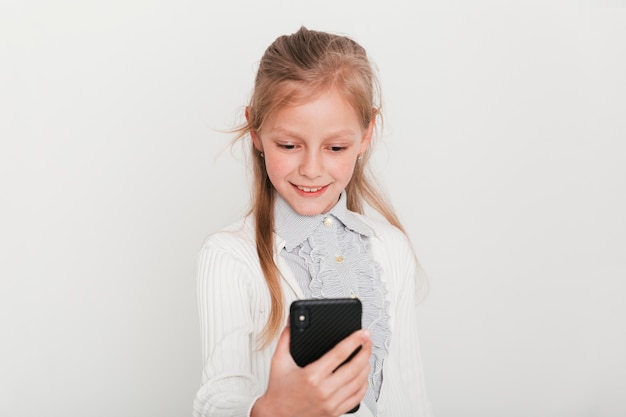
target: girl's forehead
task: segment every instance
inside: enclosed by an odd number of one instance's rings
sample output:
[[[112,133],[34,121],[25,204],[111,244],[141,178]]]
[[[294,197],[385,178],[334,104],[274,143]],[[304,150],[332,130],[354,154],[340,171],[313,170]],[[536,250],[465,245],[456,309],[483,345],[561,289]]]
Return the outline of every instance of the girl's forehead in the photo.
[[[352,136],[362,132],[361,119],[358,112],[351,103],[336,92],[331,90],[317,96],[300,104],[285,106],[268,115],[260,131],[283,136],[287,135],[301,137],[312,136],[325,137]]]
[[[333,85],[322,88],[312,86],[302,85],[294,83],[289,83],[276,90],[272,105],[266,115],[266,119],[270,119],[286,108],[307,105],[319,100],[322,96],[333,95],[338,97],[357,111],[359,110],[352,102],[348,94],[343,89]]]

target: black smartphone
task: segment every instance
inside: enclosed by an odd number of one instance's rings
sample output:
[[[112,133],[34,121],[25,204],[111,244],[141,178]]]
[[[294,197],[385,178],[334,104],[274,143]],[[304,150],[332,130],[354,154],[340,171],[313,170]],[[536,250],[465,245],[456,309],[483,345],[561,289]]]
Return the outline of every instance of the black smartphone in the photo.
[[[317,360],[341,341],[355,331],[361,329],[362,307],[360,300],[355,298],[339,298],[335,299],[306,299],[294,301],[290,307],[290,353],[298,366],[302,367]],[[361,350],[359,346],[340,366],[346,363]],[[353,413],[360,409],[358,405],[348,413]]]

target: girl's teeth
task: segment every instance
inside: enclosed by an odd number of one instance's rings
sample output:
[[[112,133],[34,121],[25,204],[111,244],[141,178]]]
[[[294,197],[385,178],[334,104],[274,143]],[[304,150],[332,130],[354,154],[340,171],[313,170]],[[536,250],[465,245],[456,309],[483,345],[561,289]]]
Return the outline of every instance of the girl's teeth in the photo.
[[[313,188],[301,187],[297,187],[301,190],[307,192],[316,192],[320,190],[322,188]]]

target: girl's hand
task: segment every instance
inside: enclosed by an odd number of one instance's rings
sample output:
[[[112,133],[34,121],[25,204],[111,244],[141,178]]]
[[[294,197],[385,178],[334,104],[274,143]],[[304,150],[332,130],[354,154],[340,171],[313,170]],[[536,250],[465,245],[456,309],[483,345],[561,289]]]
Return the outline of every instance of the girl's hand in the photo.
[[[368,388],[369,362],[372,346],[368,330],[360,330],[349,336],[318,360],[302,368],[298,367],[291,356],[289,349],[290,332],[288,325],[281,334],[271,363],[269,383],[266,393],[258,399],[251,410],[251,417],[337,417],[354,408],[363,398]],[[362,349],[349,362],[337,369],[360,345]]]

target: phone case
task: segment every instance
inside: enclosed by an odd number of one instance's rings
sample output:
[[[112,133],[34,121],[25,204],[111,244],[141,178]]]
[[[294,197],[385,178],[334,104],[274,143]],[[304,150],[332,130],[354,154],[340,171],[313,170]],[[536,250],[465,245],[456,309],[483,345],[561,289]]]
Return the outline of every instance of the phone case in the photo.
[[[353,298],[340,298],[338,299],[310,299],[293,301],[290,308],[290,352],[297,365],[303,367],[321,357],[343,339],[361,328],[362,308],[360,300]],[[340,366],[349,361],[361,348],[357,348]],[[360,406],[358,405],[348,413],[356,412]]]

